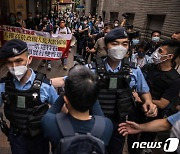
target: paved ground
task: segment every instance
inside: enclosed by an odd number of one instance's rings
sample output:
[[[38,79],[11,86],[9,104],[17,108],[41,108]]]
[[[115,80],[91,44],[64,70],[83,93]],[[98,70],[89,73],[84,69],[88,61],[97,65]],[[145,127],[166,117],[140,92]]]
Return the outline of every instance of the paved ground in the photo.
[[[41,66],[41,60],[34,59],[31,65],[31,67],[35,70],[42,71],[40,72],[46,73],[47,77],[50,78],[56,77],[63,76],[67,74],[67,71],[64,71],[60,61],[61,60],[57,61],[52,61],[52,67],[51,71],[49,71],[44,67]],[[8,143],[7,139],[4,134],[0,131],[0,154],[11,154],[10,146],[9,145],[9,141]],[[76,50],[74,49],[73,48],[70,54],[69,53],[68,62],[68,67],[69,69],[72,65],[73,67],[73,57],[75,53]],[[1,67],[0,70],[0,76],[2,77],[6,75],[7,69],[5,67]],[[156,150],[152,153],[157,154],[165,154],[161,151],[163,150]],[[127,149],[127,145],[125,145],[123,154],[128,154]],[[2,111],[2,108],[0,108],[0,111]]]

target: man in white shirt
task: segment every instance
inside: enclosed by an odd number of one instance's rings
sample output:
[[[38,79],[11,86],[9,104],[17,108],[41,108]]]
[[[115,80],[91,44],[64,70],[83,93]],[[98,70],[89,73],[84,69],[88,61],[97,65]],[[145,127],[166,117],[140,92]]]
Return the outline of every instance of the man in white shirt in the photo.
[[[56,31],[56,34],[71,34],[71,31],[69,27],[66,27],[66,23],[64,19],[61,19],[60,22],[60,24]],[[67,58],[61,58],[63,66],[63,69],[67,71]]]

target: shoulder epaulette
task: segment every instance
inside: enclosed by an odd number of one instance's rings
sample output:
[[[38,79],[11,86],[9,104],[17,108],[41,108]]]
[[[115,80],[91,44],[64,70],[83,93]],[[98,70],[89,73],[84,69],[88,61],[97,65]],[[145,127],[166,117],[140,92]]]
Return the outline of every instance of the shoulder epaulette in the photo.
[[[51,85],[51,83],[49,79],[47,79],[45,74],[40,72],[34,72],[36,73],[36,77],[33,83],[33,88],[36,89],[40,89],[42,82],[47,84]]]
[[[95,60],[96,58],[96,69],[98,72],[105,73],[106,72],[104,62],[102,58],[98,56],[96,56]]]
[[[135,63],[130,61],[131,60],[127,57],[126,56],[123,60],[123,65],[128,67],[131,68],[137,69],[135,68],[137,68]]]

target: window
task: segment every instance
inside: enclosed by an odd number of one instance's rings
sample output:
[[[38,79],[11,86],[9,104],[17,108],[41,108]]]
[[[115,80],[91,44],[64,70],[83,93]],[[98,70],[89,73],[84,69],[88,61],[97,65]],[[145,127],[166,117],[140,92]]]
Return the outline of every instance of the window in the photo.
[[[161,31],[162,30],[166,15],[160,15],[148,14],[147,17],[147,22],[146,33],[146,37],[150,37],[150,35],[153,30],[157,30]]]
[[[105,21],[105,17],[106,13],[104,10],[102,15],[103,17],[103,21]]]
[[[91,3],[91,11],[90,11],[94,16],[96,14],[97,4],[97,0],[92,0]]]
[[[136,13],[126,13],[127,15],[127,24],[132,25],[133,25],[135,14]]]
[[[110,22],[114,22],[114,20],[118,19],[118,12],[110,12]]]

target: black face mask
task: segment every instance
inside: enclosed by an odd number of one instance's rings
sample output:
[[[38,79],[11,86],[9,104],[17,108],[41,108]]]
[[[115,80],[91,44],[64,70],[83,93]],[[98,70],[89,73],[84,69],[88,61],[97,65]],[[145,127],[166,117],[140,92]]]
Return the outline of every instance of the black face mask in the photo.
[[[140,51],[136,52],[138,53],[138,57],[141,58],[145,57],[145,54],[147,53]]]

